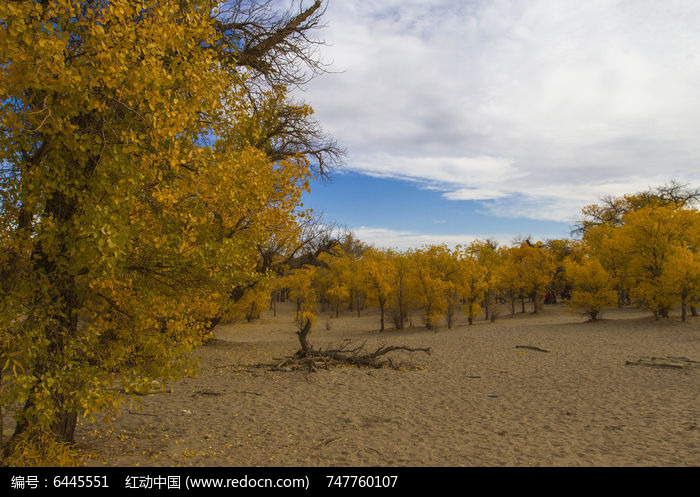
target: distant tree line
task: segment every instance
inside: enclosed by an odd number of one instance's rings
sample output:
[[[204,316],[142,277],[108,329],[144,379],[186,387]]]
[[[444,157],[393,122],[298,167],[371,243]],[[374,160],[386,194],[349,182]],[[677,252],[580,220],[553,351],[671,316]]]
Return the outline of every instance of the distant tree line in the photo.
[[[301,268],[276,281],[277,287],[287,289],[303,316],[302,328],[309,328],[318,312],[337,317],[341,312],[354,311],[359,317],[366,306],[379,308],[379,329],[383,331],[390,324],[397,329],[420,325],[430,328],[441,326],[452,328],[459,313],[463,313],[470,325],[477,319],[496,320],[498,311],[496,304],[506,304],[511,314],[540,311],[546,303],[560,302],[596,321],[605,308],[632,305],[648,310],[657,318],[667,318],[671,309],[679,305],[682,321],[686,321],[689,313],[696,317],[700,290],[700,214],[696,208],[700,193],[674,183],[648,192],[607,198],[582,210],[583,218],[574,229],[579,238],[536,241],[526,238],[506,247],[489,240],[480,240],[452,249],[443,244],[402,251],[370,247],[348,235],[332,252],[323,255],[324,267]]]

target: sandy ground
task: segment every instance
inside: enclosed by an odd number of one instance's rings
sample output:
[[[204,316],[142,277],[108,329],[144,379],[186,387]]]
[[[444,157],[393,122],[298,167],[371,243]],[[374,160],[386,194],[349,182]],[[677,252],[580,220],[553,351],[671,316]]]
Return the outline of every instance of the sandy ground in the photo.
[[[360,319],[348,312],[336,320],[320,317],[310,338],[315,347],[336,344],[347,338],[373,346],[381,342],[431,348],[433,353],[400,356],[410,365],[402,370],[342,368],[314,372],[270,372],[245,366],[289,354],[298,349],[290,307],[279,309],[275,319],[268,313],[260,322],[222,326],[216,330],[217,339],[196,351],[202,363],[198,376],[173,383],[172,392],[142,397],[140,406],[125,406],[122,414],[110,425],[80,420],[77,438],[89,465],[140,466],[648,466],[700,466],[700,363],[680,368],[625,364],[646,357],[682,357],[700,362],[700,317],[683,324],[677,315],[660,322],[635,309],[608,311],[601,322],[588,323],[555,304],[537,315],[523,314],[468,326],[462,322],[454,329],[389,331],[379,334],[378,312],[368,309]],[[518,348],[524,345],[542,348],[549,352]]]

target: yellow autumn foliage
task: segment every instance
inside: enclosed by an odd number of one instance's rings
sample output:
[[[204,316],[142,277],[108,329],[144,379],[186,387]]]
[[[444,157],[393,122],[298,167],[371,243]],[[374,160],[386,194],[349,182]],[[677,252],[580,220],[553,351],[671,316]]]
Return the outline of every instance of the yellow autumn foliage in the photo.
[[[233,301],[263,278],[258,248],[278,232],[288,231],[297,221],[301,194],[308,189],[309,162],[303,154],[270,158],[270,127],[278,126],[282,108],[286,119],[306,120],[312,110],[308,106],[288,104],[285,89],[278,86],[250,97],[244,72],[236,69],[235,50],[215,27],[216,2],[197,0],[174,2],[113,0],[107,3],[66,0],[54,2],[1,2],[0,7],[0,254],[0,357],[3,368],[1,406],[20,405],[14,442],[24,433],[55,433],[57,443],[72,441],[77,417],[117,409],[125,392],[194,372],[187,353],[202,342]]]
[[[570,308],[587,316],[592,321],[598,320],[602,309],[614,305],[617,300],[617,295],[613,288],[613,280],[596,258],[591,258],[581,262],[573,260],[565,261],[565,275],[572,287],[571,298],[567,303]]]

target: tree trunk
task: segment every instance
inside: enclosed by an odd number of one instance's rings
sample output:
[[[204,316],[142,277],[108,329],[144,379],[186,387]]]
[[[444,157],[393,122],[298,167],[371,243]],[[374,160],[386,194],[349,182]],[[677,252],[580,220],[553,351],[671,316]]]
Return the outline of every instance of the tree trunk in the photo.
[[[382,333],[385,329],[385,318],[384,314],[385,312],[383,303],[380,303],[380,330]]]
[[[537,314],[539,310],[538,305],[538,297],[537,292],[535,292],[532,294],[533,306],[533,314]]]
[[[488,290],[485,294],[484,305],[485,316],[484,319],[488,321],[489,319],[490,314],[489,309],[490,297],[490,293]]]
[[[454,306],[451,300],[449,301],[448,302],[448,307],[446,316],[447,318],[447,325],[448,329],[452,329],[454,326]]]
[[[467,301],[469,310],[468,313],[468,324],[471,325],[473,324],[474,314],[473,309],[474,311],[474,301],[475,299]]]
[[[65,412],[60,415],[58,420],[52,425],[52,431],[58,436],[60,441],[73,443],[74,439],[77,422],[77,411],[72,411],[70,412]]]
[[[681,304],[682,322],[686,322],[687,320],[687,298],[685,294],[683,294],[682,297]]]
[[[310,320],[306,319],[302,327],[297,333],[301,347],[300,351],[301,355],[306,356],[310,355],[312,348],[308,340],[308,336],[311,330],[311,326],[312,324]]]
[[[398,310],[399,314],[398,319],[398,325],[399,323],[398,329],[404,329],[404,322],[405,318],[403,304],[403,293],[401,288],[399,285],[398,300]]]
[[[77,335],[79,300],[74,276],[61,268],[55,259],[45,252],[39,240],[33,252],[34,270],[47,275],[49,287],[47,294],[37,296],[35,304],[50,309],[52,326],[45,332],[48,344],[46,358],[37,364],[32,374],[39,379],[29,394],[23,409],[24,414],[31,412],[37,404],[39,394],[43,389],[46,379],[53,379],[52,372],[66,366],[62,362],[65,349]],[[55,386],[47,386],[47,390],[54,390],[53,403],[58,415],[51,425],[51,430],[59,441],[73,443],[78,414],[69,406],[71,399],[55,392]],[[48,211],[60,219],[59,214],[65,217],[72,209],[62,195],[56,194],[46,203],[52,207]],[[31,415],[19,417],[23,420],[18,422],[12,437],[13,440],[31,427],[34,422]],[[60,385],[64,391],[71,391],[78,385]],[[68,250],[64,239],[60,245],[62,254]]]
[[[55,421],[51,424],[50,429],[57,441],[70,443],[74,443],[74,439],[77,422],[77,412],[64,407],[68,399],[62,396],[58,396],[54,401],[59,409],[59,413]],[[8,447],[12,446],[12,441],[15,440],[26,431],[31,428],[32,421],[27,419],[23,419],[15,425],[15,430],[9,443]],[[30,393],[29,397],[25,403],[23,410],[25,412],[33,409],[35,404],[35,400],[36,393]],[[33,390],[36,392],[37,388]]]

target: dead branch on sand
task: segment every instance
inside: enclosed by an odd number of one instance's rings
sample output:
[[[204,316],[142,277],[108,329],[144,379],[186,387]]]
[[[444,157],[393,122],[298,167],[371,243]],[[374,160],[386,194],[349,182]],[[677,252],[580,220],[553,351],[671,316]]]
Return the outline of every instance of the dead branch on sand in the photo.
[[[399,369],[402,363],[393,361],[387,354],[398,351],[412,352],[423,352],[430,355],[431,351],[430,347],[424,348],[417,348],[401,345],[392,345],[380,344],[376,350],[369,352],[365,349],[366,341],[359,345],[352,344],[350,340],[346,340],[337,347],[324,350],[311,347],[304,351],[300,349],[293,355],[284,358],[275,363],[263,364],[256,364],[255,367],[262,367],[272,371],[278,371],[289,372],[299,370],[315,371],[320,367],[325,369],[347,365],[380,369],[387,366],[394,369]]]
[[[195,392],[191,395],[212,396],[221,396],[222,392],[204,389],[203,390],[199,390]]]
[[[131,410],[128,410],[128,413],[132,415],[149,416],[154,417],[158,417],[158,415],[156,414],[149,413],[135,412]]]
[[[661,368],[682,369],[696,367],[700,366],[700,362],[683,357],[678,357],[668,356],[666,357],[642,357],[633,361],[627,360],[625,365],[638,365]]]
[[[515,348],[518,349],[527,349],[542,352],[549,353],[550,351],[548,350],[533,346],[525,345],[516,345]]]
[[[134,389],[128,390],[121,388],[108,388],[105,390],[116,391],[122,394],[129,395],[146,396],[150,395],[167,394],[173,394],[172,388],[168,387],[168,388],[157,390],[151,390],[143,391]]]

